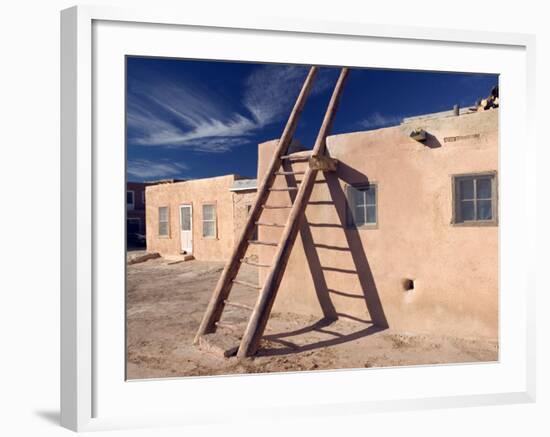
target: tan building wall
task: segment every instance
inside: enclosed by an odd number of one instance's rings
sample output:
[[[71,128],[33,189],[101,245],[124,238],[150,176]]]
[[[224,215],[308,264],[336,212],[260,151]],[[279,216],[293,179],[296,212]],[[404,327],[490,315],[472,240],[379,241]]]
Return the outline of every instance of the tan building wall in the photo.
[[[234,194],[229,190],[236,178],[235,174],[218,177],[157,185],[146,187],[147,251],[158,252],[164,256],[173,256],[182,254],[181,244],[180,205],[187,204],[192,205],[193,253],[196,259],[210,261],[222,261],[228,259],[232,250],[234,242],[234,213],[233,202]],[[203,204],[216,204],[216,226],[217,234],[214,238],[210,237],[203,237]],[[159,207],[169,207],[169,227],[168,236],[159,236]]]
[[[319,315],[349,317],[412,332],[432,332],[463,337],[498,337],[498,226],[453,226],[453,175],[498,171],[498,109],[484,112],[429,120],[418,120],[390,128],[332,136],[326,140],[330,155],[339,160],[338,171],[325,176],[320,172],[306,214],[306,220],[293,250],[273,310]],[[377,184],[377,226],[368,229],[349,227],[346,223],[347,207],[346,186],[368,182]],[[263,177],[275,145],[275,140],[259,146],[258,180]],[[266,210],[265,221],[285,223],[289,210]],[[276,228],[260,228],[260,240],[278,241],[281,230]],[[275,192],[269,197],[268,204],[289,204],[289,193]],[[409,138],[410,131],[422,127],[429,135],[424,143]],[[260,263],[270,263],[275,248],[261,247]],[[414,279],[414,290],[404,291],[404,279]],[[277,186],[286,186],[289,182],[278,176]],[[294,163],[293,169],[303,168],[308,163]],[[260,272],[260,281],[266,273]]]
[[[233,202],[234,208],[233,212],[234,228],[234,232],[235,240],[238,239],[247,221],[250,209],[251,209],[256,197],[256,190],[248,190],[244,191],[233,192]],[[257,258],[257,246],[249,245],[246,256]]]

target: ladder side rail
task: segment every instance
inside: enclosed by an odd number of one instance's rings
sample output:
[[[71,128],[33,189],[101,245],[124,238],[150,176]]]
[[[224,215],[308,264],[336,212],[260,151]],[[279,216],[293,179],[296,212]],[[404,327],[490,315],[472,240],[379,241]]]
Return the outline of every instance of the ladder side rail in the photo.
[[[280,244],[277,250],[272,267],[269,272],[241,341],[237,355],[239,358],[254,355],[257,350],[268,320],[271,310],[291,252],[303,218],[307,203],[311,195],[318,170],[308,167],[305,173],[287,222],[283,231]],[[325,153],[325,146],[326,138],[332,125],[338,104],[349,69],[343,67],[335,87],[316,140],[312,155],[317,156]]]
[[[263,210],[262,206],[269,195],[269,188],[273,183],[275,175],[281,164],[280,157],[286,153],[295,132],[298,120],[301,114],[319,68],[313,65],[309,71],[286,125],[275,152],[270,161],[265,177],[258,188],[257,194],[246,223],[227,263],[224,268],[212,295],[196,335],[193,344],[197,344],[201,335],[216,332],[216,323],[220,320],[224,307],[224,302],[231,290],[232,282],[239,270],[240,260],[244,257],[256,225],[255,223],[259,218]]]

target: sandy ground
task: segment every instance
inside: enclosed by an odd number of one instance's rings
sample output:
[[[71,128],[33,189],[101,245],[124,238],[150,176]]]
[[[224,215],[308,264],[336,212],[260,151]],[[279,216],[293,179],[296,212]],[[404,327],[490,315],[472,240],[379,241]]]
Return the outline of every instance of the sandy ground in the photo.
[[[159,258],[128,266],[127,295],[127,340],[128,350],[127,375],[129,379],[157,377],[168,377],[311,370],[412,365],[421,364],[493,361],[498,359],[498,345],[496,341],[464,339],[410,334],[388,330],[381,331],[372,326],[346,320],[327,322],[315,318],[286,313],[273,313],[269,321],[262,345],[257,357],[240,360],[204,352],[191,344],[212,291],[223,268],[223,263],[192,261],[176,263]],[[249,311],[228,306],[221,321],[245,326]],[[252,305],[257,292],[245,286],[235,285],[231,296],[233,300]],[[257,282],[257,273],[254,268],[244,265],[238,278],[250,282]],[[223,334],[226,328],[217,330]]]

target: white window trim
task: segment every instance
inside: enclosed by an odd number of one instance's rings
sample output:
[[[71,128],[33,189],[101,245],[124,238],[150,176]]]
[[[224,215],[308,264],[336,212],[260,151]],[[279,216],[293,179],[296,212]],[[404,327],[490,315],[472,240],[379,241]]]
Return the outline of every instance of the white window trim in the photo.
[[[161,238],[169,238],[170,236],[170,210],[169,206],[159,206],[157,210],[158,218],[158,223],[157,236]],[[164,222],[165,221],[161,221],[161,218],[160,211],[162,208],[166,208],[167,212],[167,217],[166,221],[167,225],[167,229],[166,234],[161,234],[160,230],[161,230],[160,224]]]
[[[218,237],[217,222],[217,204],[213,202],[209,203],[203,203],[202,206],[201,211],[202,215],[201,220],[202,218],[202,238],[205,239],[217,239]],[[206,206],[212,206],[214,209],[214,218],[212,219],[206,220],[204,216],[204,207]],[[204,224],[206,223],[210,223],[213,222],[214,224],[214,235],[205,235],[205,228]]]

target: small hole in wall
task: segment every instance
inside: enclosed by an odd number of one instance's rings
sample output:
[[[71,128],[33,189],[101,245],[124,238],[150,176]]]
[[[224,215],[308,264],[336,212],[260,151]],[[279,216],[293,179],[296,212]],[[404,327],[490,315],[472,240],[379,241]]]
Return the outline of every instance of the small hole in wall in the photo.
[[[404,291],[409,291],[414,290],[414,280],[406,278],[407,279],[403,279],[402,283]]]

